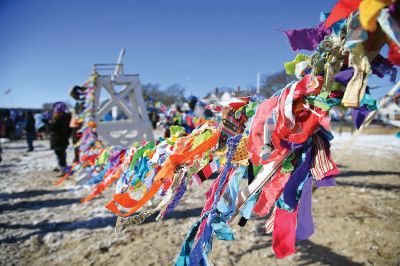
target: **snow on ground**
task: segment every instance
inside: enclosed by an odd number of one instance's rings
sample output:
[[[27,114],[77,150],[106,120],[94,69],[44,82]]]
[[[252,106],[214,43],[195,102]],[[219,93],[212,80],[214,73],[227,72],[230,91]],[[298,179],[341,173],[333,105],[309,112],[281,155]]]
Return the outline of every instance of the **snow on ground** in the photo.
[[[340,135],[338,133],[334,133],[334,138],[331,143],[332,149],[341,153],[345,153],[360,152],[366,156],[377,156],[387,158],[393,157],[394,154],[400,154],[400,138],[398,138],[394,135],[361,135],[357,137],[351,145],[347,145],[352,136],[350,132],[345,132]]]
[[[25,141],[6,142],[2,143],[4,160],[0,165],[0,265],[77,265],[171,265],[188,230],[199,215],[204,202],[204,195],[213,180],[208,181],[203,185],[186,193],[177,209],[162,222],[155,222],[153,217],[140,226],[131,226],[118,237],[113,234],[116,217],[104,208],[113,193],[113,187],[108,189],[99,197],[86,204],[81,204],[79,200],[89,194],[89,190],[77,188],[73,178],[58,187],[53,185],[57,178],[52,170],[56,165],[56,158],[47,141],[35,141],[35,152],[27,153]],[[340,137],[337,133],[332,143],[334,159],[339,155],[338,162],[342,173],[337,179],[337,187],[318,189],[313,196],[313,210],[316,232],[310,240],[299,242],[299,253],[282,260],[275,259],[271,250],[271,236],[264,233],[265,219],[257,218],[249,221],[244,228],[233,225],[236,240],[232,242],[214,241],[210,261],[213,265],[399,265],[400,261],[400,207],[398,203],[400,188],[400,139],[390,135],[360,135],[351,147],[345,146],[351,135],[344,132]],[[68,148],[68,161],[72,161],[72,148]]]

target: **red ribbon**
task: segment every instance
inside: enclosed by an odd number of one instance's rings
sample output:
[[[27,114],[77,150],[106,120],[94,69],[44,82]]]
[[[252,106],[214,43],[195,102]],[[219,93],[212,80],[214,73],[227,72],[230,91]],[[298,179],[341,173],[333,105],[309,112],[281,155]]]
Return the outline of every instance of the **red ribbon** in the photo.
[[[282,173],[280,166],[276,174],[270,182],[266,183],[260,195],[260,196],[253,209],[253,213],[257,214],[258,216],[263,217],[268,214],[270,210],[281,194],[288,179],[291,173]]]
[[[361,0],[340,0],[334,7],[331,12],[329,16],[326,20],[325,23],[325,27],[327,28],[331,26],[338,21],[342,19],[346,18],[359,7]]]
[[[290,255],[295,253],[296,249],[295,248],[296,228],[297,216],[297,208],[295,211],[291,212],[277,208],[276,211],[274,224],[274,228],[272,236],[272,244],[273,250],[277,258],[284,258]]]

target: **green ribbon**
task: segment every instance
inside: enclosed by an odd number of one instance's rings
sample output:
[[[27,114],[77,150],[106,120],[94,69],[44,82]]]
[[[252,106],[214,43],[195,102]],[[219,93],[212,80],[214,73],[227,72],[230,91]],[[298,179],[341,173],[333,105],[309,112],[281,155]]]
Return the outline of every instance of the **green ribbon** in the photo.
[[[294,160],[295,154],[292,152],[284,161],[282,165],[281,172],[282,173],[288,173],[293,172],[294,168],[294,167],[292,163],[293,158]]]
[[[148,142],[146,145],[136,151],[133,156],[130,166],[130,170],[134,169],[135,164],[138,159],[142,157],[145,151],[153,149],[155,147],[155,143],[153,142]]]
[[[296,64],[297,64],[303,61],[307,61],[309,58],[307,55],[299,53],[300,54],[297,54],[294,60],[289,62],[284,63],[284,67],[287,75],[294,75],[295,73]]]

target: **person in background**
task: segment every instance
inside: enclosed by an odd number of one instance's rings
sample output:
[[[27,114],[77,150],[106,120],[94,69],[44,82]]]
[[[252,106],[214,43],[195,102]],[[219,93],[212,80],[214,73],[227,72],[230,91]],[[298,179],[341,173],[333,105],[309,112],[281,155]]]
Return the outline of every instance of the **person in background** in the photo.
[[[74,162],[78,162],[79,160],[79,149],[78,144],[82,134],[81,135],[80,129],[82,125],[82,121],[80,121],[79,116],[79,115],[84,109],[84,103],[86,93],[86,89],[85,87],[77,86],[73,86],[70,91],[70,96],[74,99],[76,100],[75,106],[72,115],[70,123],[71,132],[72,136],[72,140],[74,147]]]
[[[9,116],[7,119],[6,125],[7,127],[7,138],[13,140],[17,139],[17,132],[16,128],[17,128],[16,124],[16,120],[17,114],[15,110],[10,110],[9,115]]]
[[[34,140],[36,135],[35,124],[35,119],[32,113],[33,112],[28,112],[25,126],[26,138],[28,146],[28,150],[26,151],[30,152],[34,150],[33,143]]]
[[[158,110],[157,110],[155,106],[155,102],[153,98],[149,96],[146,97],[147,110],[148,116],[151,122],[153,129],[155,129],[157,128],[157,124],[159,120]]]
[[[5,137],[6,135],[6,128],[5,121],[1,115],[0,118],[0,138]]]
[[[26,116],[23,111],[19,110],[16,111],[15,126],[15,139],[19,139],[23,137],[25,127],[26,123]]]
[[[66,104],[62,102],[56,102],[53,106],[53,111],[52,118],[49,123],[50,137],[50,146],[54,151],[57,157],[58,165],[58,171],[61,171],[60,176],[64,174],[67,170],[66,156],[66,150],[69,144],[70,130],[69,123],[70,125],[71,115],[68,113]]]
[[[50,135],[49,122],[51,120],[52,116],[52,110],[47,110],[42,113],[43,117],[42,121],[43,121],[45,125],[44,130],[45,131],[44,135],[47,137],[51,136]]]
[[[11,118],[12,117],[7,116],[4,121],[5,129],[5,137],[9,139],[15,139],[15,124]]]
[[[189,100],[188,105],[190,108],[190,114],[193,115],[196,107],[197,101],[198,103],[198,98],[195,96],[191,95],[190,97],[189,95],[188,102]]]
[[[35,127],[37,134],[38,139],[39,139],[43,140],[45,137],[46,128],[45,127],[45,123],[43,122],[44,118],[43,114],[39,113],[38,113],[34,115],[35,121]]]
[[[149,114],[150,120],[152,124],[154,131],[157,127],[157,124],[159,120],[159,117],[157,109],[153,107],[153,108],[150,109],[150,113]]]
[[[0,113],[0,138],[1,138],[5,137],[6,135],[6,130],[5,119],[3,119],[4,113]],[[2,152],[1,143],[1,139],[0,140],[0,162],[2,162]]]

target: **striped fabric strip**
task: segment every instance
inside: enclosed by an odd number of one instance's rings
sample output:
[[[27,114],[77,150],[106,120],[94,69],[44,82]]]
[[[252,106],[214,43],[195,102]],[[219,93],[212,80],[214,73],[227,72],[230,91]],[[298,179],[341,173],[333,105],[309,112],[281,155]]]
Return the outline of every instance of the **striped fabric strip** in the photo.
[[[218,171],[220,167],[220,163],[219,159],[218,159],[211,162],[203,168],[197,173],[192,176],[193,180],[195,184],[200,185],[206,180],[213,174],[217,172],[219,172]]]
[[[338,174],[339,172],[324,144],[322,138],[316,134],[313,137],[313,151],[314,157],[312,161],[311,170],[312,175],[316,180],[320,180],[327,176]]]
[[[267,220],[265,224],[266,233],[268,234],[272,233],[274,227],[274,223],[276,211],[276,206],[275,206],[270,216]]]

